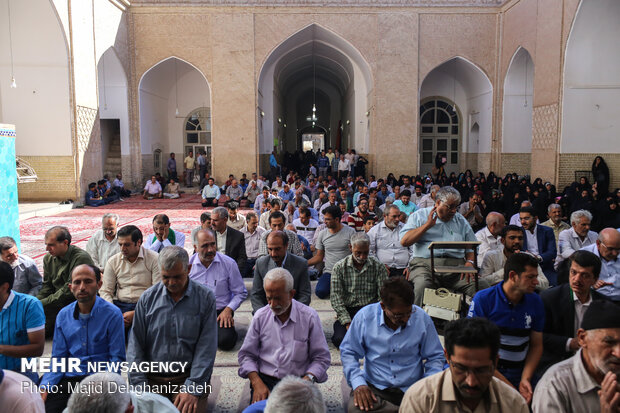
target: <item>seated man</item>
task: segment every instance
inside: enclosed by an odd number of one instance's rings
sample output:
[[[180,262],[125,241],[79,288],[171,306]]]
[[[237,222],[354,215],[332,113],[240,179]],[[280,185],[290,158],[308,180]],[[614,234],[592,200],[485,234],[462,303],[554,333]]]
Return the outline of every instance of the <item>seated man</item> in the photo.
[[[239,186],[237,181],[236,179],[232,179],[231,185],[226,188],[225,194],[228,198],[229,199],[238,202],[240,202],[241,198],[243,195],[243,189]]]
[[[286,184],[283,185],[283,189],[278,192],[278,196],[283,202],[286,206],[290,201],[293,201],[295,197],[295,192],[291,190],[289,184],[284,183]]]
[[[298,234],[304,237],[308,240],[312,240],[314,236],[316,230],[319,225],[318,221],[312,218],[310,209],[307,207],[302,207],[298,209],[299,218],[293,220],[293,225],[295,226],[297,234]]]
[[[88,186],[88,190],[85,195],[85,205],[89,206],[98,207],[106,204],[101,195],[95,182],[91,182]]]
[[[522,227],[524,228],[526,236],[524,240],[523,250],[529,252],[537,258],[544,273],[552,286],[557,285],[557,275],[554,269],[554,260],[556,259],[557,251],[553,231],[551,228],[537,224],[537,213],[533,207],[522,207],[519,213]]]
[[[33,259],[23,254],[19,254],[15,240],[10,236],[0,237],[0,261],[4,262],[10,265],[14,274],[14,281],[11,289],[16,292],[32,295],[36,296],[42,285],[42,277]]]
[[[423,413],[435,411],[456,412],[464,411],[485,413],[504,412],[528,413],[529,409],[523,398],[510,386],[493,376],[497,365],[500,342],[500,330],[496,325],[482,318],[462,318],[448,323],[445,327],[445,354],[450,367],[441,373],[420,380],[408,389],[403,399],[400,410],[404,412]]]
[[[155,175],[151,176],[151,180],[146,182],[143,192],[143,198],[145,199],[162,198],[162,188]]]
[[[156,252],[160,252],[165,247],[175,245],[183,247],[185,243],[185,235],[182,233],[174,230],[170,228],[170,222],[168,216],[164,214],[159,214],[154,216],[152,221],[154,233],[148,235],[143,243],[144,247]]]
[[[520,211],[511,216],[510,221],[509,219],[509,224],[512,225],[522,226],[521,220],[520,217]],[[523,200],[520,205],[520,208],[531,207],[532,207],[532,203],[528,200]],[[536,219],[536,223],[537,225],[541,224],[538,219],[537,217]]]
[[[250,379],[252,403],[266,399],[277,383],[287,375],[294,375],[310,381],[321,383],[327,381],[327,370],[330,366],[331,358],[318,314],[314,309],[298,302],[293,298],[295,294],[293,276],[284,268],[274,268],[265,275],[263,285],[269,306],[258,309],[253,317],[243,344],[238,354],[239,376]]]
[[[200,230],[197,234],[197,251],[190,259],[189,263],[190,267],[189,278],[194,281],[207,286],[212,290],[215,296],[218,327],[218,347],[222,350],[231,350],[237,342],[237,333],[234,327],[234,313],[246,298],[248,294],[235,261],[226,255],[217,252],[215,236],[212,230]]]
[[[435,274],[434,280],[431,274],[429,244],[434,241],[477,241],[473,231],[466,219],[457,211],[460,201],[460,194],[454,187],[446,186],[437,191],[435,207],[421,209],[413,213],[400,231],[400,239],[401,245],[408,247],[413,245],[413,257],[410,263],[410,270],[409,279],[414,285],[416,305],[422,306],[425,288],[445,287],[465,294],[471,297],[475,294],[475,286],[473,278],[468,275],[463,279],[460,274]],[[475,267],[473,250],[453,250],[438,250],[435,255],[435,266],[463,266]],[[489,285],[483,280],[479,280],[479,288],[484,289]]]
[[[480,272],[480,276],[490,285],[498,284],[504,280],[504,268],[507,259],[515,253],[521,252],[523,248],[524,232],[523,228],[515,225],[508,225],[502,229],[500,236],[500,249],[491,251],[487,253],[482,261]],[[540,291],[549,289],[549,282],[545,276],[539,264],[538,266],[538,284],[535,290]]]
[[[0,381],[0,398],[4,410],[8,412],[22,412],[45,413],[45,406],[42,400],[36,384],[21,374],[8,370],[4,370],[0,369],[0,377],[3,377]]]
[[[281,211],[272,211],[268,220],[270,229],[263,234],[259,243],[259,250],[258,254],[260,258],[268,254],[266,239],[269,233],[273,231],[282,231],[286,233],[288,237],[287,249],[292,255],[296,255],[300,257],[304,255],[301,245],[295,233],[289,230],[285,229],[286,223],[286,217]]]
[[[100,296],[107,301],[116,305],[122,311],[126,331],[130,328],[133,320],[136,304],[144,291],[159,282],[161,278],[157,261],[158,257],[157,253],[142,246],[142,232],[135,225],[128,225],[121,228],[118,232],[118,244],[120,248],[120,252],[111,257],[103,274],[103,281]]]
[[[220,188],[214,184],[214,179],[209,177],[208,181],[208,185],[204,186],[201,194],[202,198],[202,207],[206,207],[217,206],[217,202],[221,195]]]
[[[580,348],[577,333],[585,312],[593,301],[605,299],[603,295],[591,289],[599,278],[601,267],[601,260],[594,254],[588,251],[576,251],[570,258],[569,282],[545,291],[541,295],[545,310],[545,324],[543,334],[543,346],[544,350],[541,362],[541,368],[545,369],[572,356]]]
[[[253,311],[254,312],[268,304],[267,298],[263,289],[264,279],[267,273],[273,269],[279,267],[286,269],[291,275],[294,281],[293,287],[295,291],[294,297],[296,301],[306,305],[310,305],[311,299],[311,285],[309,280],[307,263],[305,259],[289,253],[287,246],[290,240],[287,232],[277,230],[269,233],[266,238],[268,255],[264,256],[258,258],[255,265],[254,274],[253,285],[251,293],[251,300]],[[294,232],[293,237],[297,238]]]
[[[256,180],[252,179],[253,180],[250,180],[249,184],[244,193],[244,198],[247,199],[250,204],[250,207],[254,207],[256,199],[259,195],[261,191],[257,184]]]
[[[125,362],[125,344],[122,313],[118,308],[97,296],[97,292],[101,286],[101,275],[98,267],[90,265],[78,265],[71,273],[70,289],[77,302],[73,302],[65,307],[59,312],[55,328],[51,357],[56,358],[79,358],[81,373],[70,371],[66,373],[58,372],[45,373],[41,379],[40,386],[47,413],[61,413],[67,405],[71,389],[89,373],[88,362]],[[53,386],[58,386],[59,391],[55,391]]]
[[[402,277],[393,277],[384,281],[380,291],[381,302],[368,305],[360,310],[355,316],[340,347],[342,364],[347,382],[352,389],[347,409],[351,413],[376,409],[387,412],[396,412],[406,390],[419,379],[430,376],[441,371],[444,363],[443,350],[431,318],[419,307],[414,305],[414,292],[411,284]],[[360,369],[360,359],[364,359],[364,369]]]
[[[122,174],[118,173],[120,174],[117,174],[115,179],[112,184],[113,191],[114,189],[120,197],[130,197],[132,192],[126,189],[125,190],[124,183],[122,178]]]
[[[597,412],[610,413],[617,412],[620,399],[620,392],[617,382],[620,372],[620,366],[618,362],[620,355],[618,344],[620,340],[620,313],[617,305],[605,300],[599,300],[591,303],[585,312],[580,327],[577,332],[577,337],[580,348],[574,356],[549,368],[538,383],[534,395],[532,407],[534,413],[554,413]]]
[[[479,228],[482,224],[484,220],[479,206],[481,199],[477,193],[474,192],[469,195],[469,200],[460,204],[458,211],[464,218],[468,221],[472,228]]]
[[[368,198],[366,195],[362,195],[359,200],[358,205],[357,212],[349,215],[347,221],[348,225],[354,229],[358,232],[364,232],[364,222],[365,218],[371,216],[375,219],[374,214],[368,213]]]
[[[238,213],[239,203],[235,201],[229,201],[226,206],[228,210],[228,216],[227,225],[232,228],[239,231],[246,225],[246,219],[243,215]]]
[[[335,264],[332,271],[330,300],[332,307],[336,313],[336,320],[333,327],[334,331],[332,338],[332,343],[338,349],[351,323],[352,318],[365,306],[380,301],[380,290],[384,280],[388,278],[386,267],[373,257],[369,257],[370,239],[365,233],[356,233],[351,236],[351,254]]]
[[[217,346],[216,313],[215,296],[210,289],[189,279],[188,274],[189,256],[183,248],[176,246],[163,248],[158,259],[162,281],[143,293],[137,304],[127,350],[128,362],[185,362],[182,373],[162,375],[138,372],[128,372],[129,383],[137,388],[143,388],[147,384],[163,390],[161,394],[171,400],[180,411],[206,413],[208,392]]]
[[[596,232],[590,231],[592,215],[588,210],[576,210],[571,215],[570,220],[572,228],[562,231],[559,236],[558,249],[558,254],[555,263],[556,270],[560,263],[571,256],[574,252],[590,245],[595,244],[598,236]]]
[[[596,244],[591,245],[583,248],[585,250],[593,253],[601,259],[602,265],[599,279],[595,284],[593,288],[609,299],[620,303],[620,260],[618,257],[620,253],[620,231],[613,228],[605,228],[599,234]]]
[[[292,413],[304,412],[311,413],[326,413],[327,409],[321,392],[315,384],[307,380],[291,375],[285,377],[275,386],[268,399],[257,402],[246,408],[242,413],[261,413],[265,412]]]
[[[44,281],[41,289],[37,295],[43,306],[45,312],[46,326],[45,330],[46,338],[53,337],[57,313],[64,307],[76,299],[69,288],[72,270],[82,264],[95,265],[88,253],[78,247],[71,245],[71,235],[66,227],[54,226],[46,232],[45,241],[47,253],[43,259]]]
[[[217,251],[226,255],[236,261],[239,271],[243,271],[245,267],[247,258],[245,247],[245,240],[244,236],[240,231],[236,230],[228,225],[228,210],[223,207],[216,207],[212,212],[211,216],[212,228],[216,235]]]
[[[120,218],[118,214],[112,213],[107,213],[102,218],[102,229],[95,232],[88,241],[85,249],[91,257],[95,265],[100,268],[101,272],[104,272],[106,263],[110,257],[116,254],[120,251],[117,240],[117,234],[118,222]]]
[[[211,214],[207,212],[203,212],[200,217],[200,226],[193,228],[190,235],[192,242],[193,247],[194,245],[194,252],[196,252],[196,235],[199,230],[204,229],[210,229],[212,228],[211,221]]]
[[[114,191],[113,191],[107,180],[104,179],[97,182],[99,192],[103,200],[107,204],[118,201],[121,197]]]
[[[502,230],[505,226],[505,219],[503,215],[497,212],[490,212],[486,218],[486,226],[482,229],[475,233],[476,239],[481,242],[477,251],[477,260],[478,266],[480,266],[486,254],[491,251],[500,250],[501,248],[501,244],[499,240],[499,236]]]
[[[166,186],[164,190],[163,196],[164,198],[173,199],[180,198],[181,196],[179,191],[180,187],[178,183],[176,182],[174,178],[170,178],[169,182]]]
[[[253,269],[257,259],[258,259],[258,254],[260,239],[266,230],[263,228],[258,226],[258,217],[256,213],[252,212],[248,212],[246,215],[246,226],[240,230],[244,236],[247,259],[245,268],[242,274],[244,278],[253,276]]]
[[[15,278],[13,270],[7,262],[0,262],[0,310],[0,332],[0,369],[20,372],[37,383],[39,376],[33,372],[21,372],[21,358],[41,357],[45,344],[45,318],[43,308],[39,300],[30,295],[17,292],[13,290]]]
[[[264,201],[268,200],[273,199],[272,195],[270,194],[270,190],[268,186],[263,186],[262,191],[262,193],[257,196],[253,204],[253,208],[258,215],[262,214],[260,210],[264,202]]]
[[[556,247],[560,248],[559,247],[559,234],[564,230],[572,227],[562,220],[562,209],[560,205],[555,203],[548,206],[548,215],[550,219],[540,224],[549,227],[554,231],[554,235],[556,240]]]
[[[545,314],[542,301],[538,295],[534,293],[537,284],[538,264],[537,260],[529,254],[523,253],[515,253],[507,259],[504,271],[504,282],[485,290],[479,291],[474,297],[467,317],[481,317],[486,318],[495,323],[502,330],[501,343],[499,354],[499,363],[495,376],[516,388],[529,405],[531,401],[533,392],[532,380],[543,351],[542,335]]]
[[[416,205],[412,202],[410,202],[411,192],[408,190],[404,190],[399,197],[395,196],[396,201],[393,204],[397,206],[400,210],[402,212],[409,216],[418,209]]]
[[[388,271],[389,276],[407,276],[409,273],[408,265],[412,248],[403,247],[399,241],[399,235],[400,231],[404,225],[399,220],[400,210],[395,205],[391,205],[386,208],[383,221],[373,227],[367,233],[370,239],[370,255],[376,258],[385,266]]]

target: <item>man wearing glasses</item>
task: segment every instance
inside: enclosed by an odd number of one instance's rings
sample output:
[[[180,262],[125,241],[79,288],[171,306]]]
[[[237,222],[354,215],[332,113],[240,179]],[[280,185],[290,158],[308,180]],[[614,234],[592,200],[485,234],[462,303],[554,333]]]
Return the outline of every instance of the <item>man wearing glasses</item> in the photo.
[[[102,273],[104,272],[105,266],[109,258],[120,252],[120,250],[117,239],[117,228],[119,219],[119,215],[114,213],[106,213],[102,219],[102,229],[98,230],[89,240],[85,248],[93,260],[94,264],[99,268]]]
[[[493,375],[497,365],[500,342],[500,332],[497,326],[485,319],[479,318],[463,318],[450,322],[445,328],[444,336],[445,342],[445,356],[451,368],[419,381],[407,390],[400,408],[401,412],[421,413],[430,411],[453,412],[504,412],[527,413],[529,410],[524,400],[516,391]]]
[[[601,258],[602,266],[599,278],[593,287],[597,291],[616,303],[620,302],[620,259],[618,259],[620,252],[620,232],[613,228],[605,228],[599,234],[596,243],[583,248],[582,249],[593,253]]]
[[[457,210],[460,204],[461,197],[458,191],[452,187],[447,186],[438,190],[436,194],[436,201],[433,207],[419,209],[410,215],[407,222],[400,231],[400,244],[405,247],[413,246],[412,259],[409,264],[410,272],[408,279],[414,284],[415,298],[415,305],[422,306],[424,292],[425,288],[432,288],[443,287],[471,296],[476,293],[473,276],[469,275],[462,277],[459,273],[445,274],[436,274],[434,280],[432,276],[429,245],[433,241],[457,241],[477,242],[476,237],[468,221]],[[436,250],[435,261],[435,266],[448,266],[452,267],[465,266],[474,267],[474,250]],[[484,280],[479,280],[479,289],[487,288],[489,284]]]
[[[373,410],[379,412],[396,412],[401,404],[405,391],[413,384],[422,378],[441,372],[444,362],[443,350],[432,320],[420,307],[413,305],[414,293],[411,284],[402,277],[391,277],[383,282],[380,292],[381,302],[365,306],[354,316],[340,348],[344,374],[352,390],[348,405],[348,413]],[[364,370],[360,369],[360,359],[364,359]]]

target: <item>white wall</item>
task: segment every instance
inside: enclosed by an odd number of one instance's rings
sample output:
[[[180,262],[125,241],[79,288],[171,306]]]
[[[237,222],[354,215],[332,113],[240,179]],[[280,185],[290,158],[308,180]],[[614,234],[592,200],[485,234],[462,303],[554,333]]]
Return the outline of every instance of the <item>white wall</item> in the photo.
[[[17,84],[17,89],[10,88],[11,72],[8,25],[7,0],[0,0],[0,102],[0,123],[15,124],[17,133],[16,148],[17,155],[28,156],[72,156],[70,97],[67,45],[57,16],[48,0],[11,1],[11,28],[14,64],[14,73]]]
[[[441,96],[455,101],[461,115],[461,127],[462,151],[468,153],[489,153],[491,149],[492,117],[492,87],[486,75],[471,63],[461,58],[456,58],[456,65],[453,59],[439,66],[429,73],[422,83],[420,91],[420,101],[431,96]],[[469,132],[474,123],[479,123],[479,135],[477,139],[470,139]]]
[[[532,133],[533,91],[534,65],[528,52],[520,47],[513,57],[505,78],[504,87],[502,153],[531,153]]]
[[[119,119],[120,123],[120,133],[121,155],[130,155],[129,132],[128,109],[128,102],[127,79],[123,68],[113,48],[109,48],[99,61],[98,70],[99,102],[99,109],[100,119]]]
[[[564,78],[561,149],[561,153],[620,153],[620,145],[620,49],[618,42],[620,35],[620,0],[583,0],[578,11],[567,45]]]

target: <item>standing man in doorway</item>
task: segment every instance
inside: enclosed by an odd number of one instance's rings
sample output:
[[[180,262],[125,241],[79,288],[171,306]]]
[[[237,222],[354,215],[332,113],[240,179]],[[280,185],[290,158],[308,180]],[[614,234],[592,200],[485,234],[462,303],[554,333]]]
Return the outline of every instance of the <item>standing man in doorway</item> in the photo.
[[[192,187],[193,178],[194,176],[195,164],[195,160],[193,156],[193,152],[194,151],[190,150],[188,155],[184,160],[184,165],[186,173],[186,186],[188,187]]]
[[[170,153],[170,157],[168,160],[167,165],[168,179],[175,179],[175,181],[178,181],[177,176],[177,170],[175,157],[175,153]]]

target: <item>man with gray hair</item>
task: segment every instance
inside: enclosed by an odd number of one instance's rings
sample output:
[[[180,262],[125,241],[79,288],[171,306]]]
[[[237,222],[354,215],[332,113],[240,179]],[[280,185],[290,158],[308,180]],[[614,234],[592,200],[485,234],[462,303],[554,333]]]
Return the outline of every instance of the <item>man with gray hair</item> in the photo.
[[[101,272],[104,272],[106,264],[110,257],[120,252],[120,249],[117,240],[117,231],[118,223],[120,218],[118,214],[112,213],[107,213],[102,218],[102,229],[95,232],[88,241],[85,249],[89,254],[93,260],[94,264],[100,268]]]
[[[486,254],[491,251],[500,250],[502,246],[499,240],[499,236],[506,223],[504,216],[497,212],[490,212],[486,218],[486,226],[475,234],[477,240],[481,242],[481,244],[478,248],[477,261],[478,259],[478,266],[480,266]]]
[[[11,236],[0,237],[0,260],[10,265],[13,270],[15,278],[12,290],[17,292],[36,296],[42,285],[42,277],[37,268],[34,260],[27,256],[19,253],[15,240]]]
[[[351,236],[350,243],[351,254],[335,264],[332,270],[330,299],[332,307],[336,313],[336,320],[333,327],[334,331],[332,342],[336,348],[339,348],[353,318],[362,307],[380,301],[380,291],[383,281],[389,277],[386,267],[374,257],[369,257],[370,239],[366,233],[356,233]]]
[[[562,209],[559,204],[553,203],[548,206],[548,213],[549,219],[541,224],[542,225],[552,228],[556,241],[556,248],[559,248],[559,234],[563,231],[572,227],[562,220]]]
[[[599,279],[594,285],[593,288],[615,302],[620,302],[620,232],[614,228],[605,228],[599,233],[598,238],[595,244],[584,247],[582,249],[596,254],[602,261],[602,266]]]
[[[305,380],[291,375],[283,378],[274,388],[269,398],[250,405],[242,413],[326,413],[326,407],[321,392],[318,387]]]
[[[254,315],[243,344],[238,354],[239,368],[239,375],[250,380],[252,403],[266,399],[277,383],[287,375],[293,375],[312,382],[326,382],[331,359],[326,340],[318,313],[313,309],[293,299],[295,293],[292,275],[285,268],[274,268],[265,275],[263,283],[268,305],[259,309]]]
[[[429,244],[435,241],[458,241],[477,242],[476,237],[468,221],[457,211],[461,198],[459,193],[454,187],[446,186],[437,191],[435,207],[417,210],[412,214],[400,232],[400,244],[406,247],[414,245],[410,269],[409,280],[414,283],[415,304],[421,307],[423,302],[424,288],[430,288],[445,287],[472,296],[476,293],[472,275],[463,277],[459,274],[435,274],[435,280],[432,276],[430,259]],[[437,250],[435,257],[435,265],[442,266],[462,266],[475,267],[473,250]],[[479,289],[489,287],[487,282],[479,279]]]
[[[136,393],[128,390],[126,380],[118,374],[109,372],[101,372],[86,377],[77,385],[79,390],[71,394],[67,406],[63,413],[155,413],[178,413],[176,407],[165,397],[149,392]]]
[[[418,208],[426,208],[434,206],[434,205],[436,201],[435,199],[437,191],[440,189],[440,185],[432,185],[430,188],[430,192],[422,197],[419,202],[418,204]]]
[[[207,398],[210,390],[209,385],[213,368],[217,346],[216,301],[213,292],[207,287],[188,278],[189,256],[183,248],[176,246],[163,248],[158,259],[162,281],[156,284],[143,293],[136,306],[127,352],[129,362],[182,362],[178,373],[157,374],[152,373],[132,372],[128,373],[130,385],[137,386],[149,385],[171,390],[161,394],[166,397],[182,412],[205,413],[207,406]],[[175,387],[183,385],[184,392],[173,391]]]
[[[563,231],[559,234],[558,250],[558,254],[555,261],[555,268],[557,269],[560,263],[571,256],[574,252],[590,245],[595,244],[598,237],[597,233],[590,230],[592,218],[592,214],[586,210],[577,210],[572,213],[570,218],[571,228]]]

